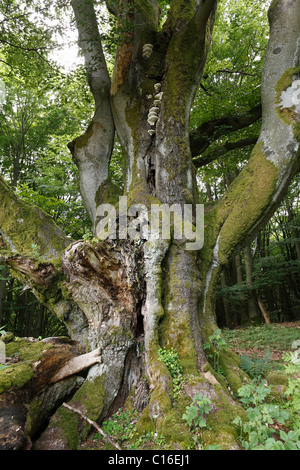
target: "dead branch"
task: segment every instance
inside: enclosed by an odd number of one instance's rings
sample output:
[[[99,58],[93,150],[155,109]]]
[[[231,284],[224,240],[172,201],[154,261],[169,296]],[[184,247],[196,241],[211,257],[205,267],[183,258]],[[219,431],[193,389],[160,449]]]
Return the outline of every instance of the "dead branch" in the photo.
[[[78,414],[96,429],[104,438],[105,439],[118,450],[122,450],[122,448],[112,439],[110,437],[107,433],[104,432],[98,424],[91,420],[87,417],[79,410],[65,403],[63,403],[63,406],[72,411]]]

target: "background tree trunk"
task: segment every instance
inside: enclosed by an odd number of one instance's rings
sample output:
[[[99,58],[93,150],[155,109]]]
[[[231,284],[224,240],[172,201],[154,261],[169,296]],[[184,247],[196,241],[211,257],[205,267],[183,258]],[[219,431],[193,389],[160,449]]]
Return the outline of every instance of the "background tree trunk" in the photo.
[[[240,317],[241,324],[247,324],[247,323],[249,319],[249,315],[243,292],[240,296],[239,308],[238,309]],[[243,269],[241,256],[241,252],[240,252],[235,255],[235,256],[234,260],[236,269],[236,274],[237,284],[238,284],[242,285],[244,281]]]

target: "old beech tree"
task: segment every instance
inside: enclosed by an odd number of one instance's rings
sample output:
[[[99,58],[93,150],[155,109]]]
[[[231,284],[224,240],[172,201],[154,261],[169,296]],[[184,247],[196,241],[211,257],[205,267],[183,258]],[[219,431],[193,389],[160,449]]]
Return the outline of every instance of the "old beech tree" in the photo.
[[[273,0],[269,10],[270,35],[261,85],[262,111],[261,133],[247,164],[218,203],[205,208],[205,240],[202,250],[186,250],[184,240],[126,240],[72,241],[40,210],[21,201],[1,178],[0,247],[1,259],[23,283],[30,287],[37,297],[67,325],[70,336],[84,345],[86,352],[99,349],[100,361],[90,368],[85,382],[71,401],[91,418],[99,422],[128,398],[141,413],[139,429],[156,431],[166,436],[172,444],[183,448],[188,437],[181,420],[182,410],[173,398],[171,375],[158,356],[159,348],[174,348],[178,353],[184,376],[181,401],[186,404],[199,390],[209,396],[213,403],[209,430],[203,433],[205,444],[218,442],[225,448],[237,448],[235,430],[230,424],[238,409],[222,379],[214,371],[207,360],[203,345],[215,330],[215,289],[220,272],[238,247],[242,247],[253,238],[279,205],[291,180],[299,169],[300,107],[296,93],[300,71],[300,0]],[[120,195],[109,179],[109,166],[116,132],[126,160],[125,188],[128,204],[188,204],[199,204],[193,156],[201,154],[201,134],[189,136],[189,116],[194,97],[204,71],[217,9],[217,0],[172,0],[164,25],[159,28],[160,10],[156,0],[138,0],[106,1],[107,7],[121,25],[125,21],[130,25],[117,48],[112,78],[110,78],[104,56],[99,31],[101,19],[97,17],[92,0],[71,0],[91,91],[95,102],[95,114],[86,132],[68,145],[79,170],[80,188],[84,203],[94,227],[97,223],[97,207],[104,203],[117,204]],[[70,448],[70,429],[79,429],[79,418],[67,409],[59,409],[55,416],[55,434],[61,448]],[[232,390],[236,393],[244,377],[234,354],[225,351],[221,356],[222,369]],[[157,121],[148,123],[149,110],[156,107]],[[32,256],[32,242],[39,246],[39,260]]]

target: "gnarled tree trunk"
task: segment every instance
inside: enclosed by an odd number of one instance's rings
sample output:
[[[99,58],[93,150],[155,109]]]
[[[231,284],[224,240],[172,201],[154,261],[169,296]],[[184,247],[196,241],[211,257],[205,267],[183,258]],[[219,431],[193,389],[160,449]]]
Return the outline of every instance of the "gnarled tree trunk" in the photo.
[[[28,283],[39,299],[67,325],[71,337],[81,342],[88,351],[100,348],[101,362],[91,367],[85,382],[72,400],[89,419],[100,421],[130,395],[134,405],[142,414],[139,425],[163,433],[172,445],[186,448],[190,438],[181,420],[182,412],[172,393],[172,379],[166,366],[159,360],[158,349],[175,347],[186,379],[181,394],[193,398],[199,390],[211,398],[214,407],[209,418],[211,430],[203,433],[204,444],[219,442],[224,449],[238,449],[236,433],[230,422],[239,410],[221,379],[208,363],[202,345],[215,330],[215,289],[219,274],[237,248],[250,241],[278,206],[291,179],[299,167],[299,105],[292,102],[293,85],[299,76],[300,1],[277,0],[272,3],[269,14],[271,30],[262,83],[262,130],[248,164],[230,186],[222,200],[205,211],[205,241],[200,250],[188,249],[184,240],[175,238],[151,240],[114,239],[71,242],[38,210],[20,202],[1,180],[2,206],[0,217],[1,239],[1,258],[23,282]],[[72,0],[73,7],[95,104],[95,116],[87,132],[69,145],[80,172],[81,192],[96,234],[101,204],[114,202],[116,194],[107,176],[115,128],[126,156],[126,193],[128,207],[140,203],[150,210],[151,204],[178,204],[182,210],[185,204],[198,205],[197,187],[189,140],[189,115],[193,98],[203,72],[210,42],[217,5],[216,0],[173,1],[164,26],[159,29],[159,8],[155,0],[121,1],[116,8],[110,7],[120,22],[128,20],[132,28],[118,47],[111,84],[105,65],[93,3]],[[59,409],[36,447],[41,449],[55,427],[57,448],[77,448],[79,441],[67,430],[82,428],[79,418],[66,409]],[[237,391],[244,377],[234,354],[224,353],[221,358],[222,368],[233,391]],[[40,246],[40,257],[35,261],[29,251],[33,242]],[[117,206],[117,224],[121,222]]]

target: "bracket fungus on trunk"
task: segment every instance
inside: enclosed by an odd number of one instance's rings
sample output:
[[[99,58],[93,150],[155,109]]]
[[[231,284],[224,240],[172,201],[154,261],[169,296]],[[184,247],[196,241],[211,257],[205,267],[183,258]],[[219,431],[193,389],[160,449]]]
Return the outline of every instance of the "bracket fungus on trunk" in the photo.
[[[143,46],[142,55],[144,59],[149,59],[152,54],[153,50],[153,45],[151,44],[146,44]]]

